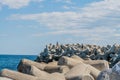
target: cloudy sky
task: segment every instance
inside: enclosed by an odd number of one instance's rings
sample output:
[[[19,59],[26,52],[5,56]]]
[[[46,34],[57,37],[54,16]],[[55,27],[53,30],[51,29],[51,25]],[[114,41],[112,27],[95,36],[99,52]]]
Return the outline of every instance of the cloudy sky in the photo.
[[[118,43],[120,43],[120,0],[0,0],[0,54],[37,54],[42,51],[46,44],[53,43],[54,45],[57,41],[58,42],[62,44],[69,43],[85,43],[103,45]]]

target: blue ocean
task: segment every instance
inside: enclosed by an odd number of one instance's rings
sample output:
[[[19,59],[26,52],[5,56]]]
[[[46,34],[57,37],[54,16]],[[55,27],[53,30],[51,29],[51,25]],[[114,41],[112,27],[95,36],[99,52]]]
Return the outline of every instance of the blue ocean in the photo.
[[[26,59],[35,60],[37,56],[35,55],[0,55],[0,71],[5,68],[13,70],[17,70],[17,67],[21,59],[25,58]]]

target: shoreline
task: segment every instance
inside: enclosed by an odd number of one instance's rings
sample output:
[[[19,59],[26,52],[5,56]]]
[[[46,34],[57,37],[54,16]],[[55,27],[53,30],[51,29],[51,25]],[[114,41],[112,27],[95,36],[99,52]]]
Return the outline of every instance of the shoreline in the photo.
[[[119,61],[115,61],[119,59],[119,56],[115,56],[115,54],[119,55],[120,45],[117,45],[115,44],[112,46],[109,45],[105,47],[101,47],[97,45],[93,45],[75,44],[66,44],[62,45],[57,43],[56,45],[51,45],[53,44],[48,45],[47,44],[45,49],[38,55],[34,61],[33,60],[25,59],[21,59],[17,67],[17,71],[7,69],[3,69],[0,73],[0,76],[3,77],[10,78],[14,80],[21,80],[21,78],[18,76],[22,76],[22,79],[23,80],[63,80],[110,80],[106,78],[109,78],[113,80],[119,80],[120,76],[118,73],[120,73],[119,68],[120,70],[120,63]],[[56,78],[54,77],[55,75],[56,77]],[[19,56],[18,54],[17,56]],[[24,54],[23,56],[25,56]],[[30,54],[29,56],[31,56]]]
[[[78,56],[75,55],[71,57],[63,56],[57,61],[55,61],[47,63],[41,62],[37,62],[30,60],[26,59],[22,59],[19,63],[19,65],[17,67],[17,71],[10,70],[8,69],[4,69],[0,71],[0,76],[1,78],[4,77],[7,79],[5,80],[11,80],[9,79],[16,80],[21,80],[21,76],[22,76],[22,80],[43,80],[41,79],[48,80],[74,80],[75,78],[73,77],[77,77],[76,78],[76,80],[105,80],[102,78],[107,78],[104,76],[109,76],[108,75],[113,77],[112,80],[115,80],[119,75],[115,73],[116,69],[117,71],[116,67],[114,67],[112,68],[112,72],[113,73],[109,72],[111,69],[110,70],[109,65],[107,61],[103,60],[84,60]],[[107,73],[106,73],[103,71],[107,71]],[[118,63],[119,65],[120,63],[120,62]],[[104,73],[104,75],[102,74]],[[114,76],[113,75],[114,72]],[[54,77],[55,76],[57,77]]]

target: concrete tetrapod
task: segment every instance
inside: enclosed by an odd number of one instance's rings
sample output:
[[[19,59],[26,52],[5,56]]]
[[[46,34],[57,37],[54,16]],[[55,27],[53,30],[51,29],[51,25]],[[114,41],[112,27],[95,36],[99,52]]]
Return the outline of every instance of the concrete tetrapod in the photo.
[[[109,69],[109,65],[108,61],[104,60],[84,60],[78,56],[75,55],[70,58],[81,61],[86,64],[88,64],[96,68],[101,71],[104,70]]]
[[[49,73],[52,73],[57,72],[65,74],[65,73],[69,71],[69,68],[66,66],[56,66],[50,65],[52,66],[47,66],[44,68],[44,72],[45,71]]]
[[[0,77],[0,80],[13,80],[13,79],[2,77]]]
[[[58,62],[58,65],[65,65],[69,67],[70,68],[71,68],[80,63],[83,63],[88,64],[96,68],[101,71],[107,69],[109,69],[109,65],[107,61],[103,60],[84,60],[81,58],[77,56],[72,56],[71,58],[69,57],[64,56],[60,58]]]
[[[10,78],[14,80],[38,80],[38,78],[30,75],[25,74],[18,72],[6,69],[3,69],[0,74],[0,76]]]
[[[83,62],[75,59],[64,56],[63,56],[59,59],[58,64],[59,65],[65,65],[69,67],[70,68],[71,68],[80,63],[84,63]]]
[[[38,77],[39,80],[65,80],[65,78],[63,74],[58,73],[54,73],[50,74],[37,68],[37,67],[30,65],[25,65],[24,64],[25,68],[21,70],[24,70],[25,73],[28,74],[32,75],[36,77]]]
[[[120,80],[120,61],[116,64],[110,69],[105,70],[100,73],[97,79],[98,80]]]
[[[109,65],[107,61],[103,60],[87,60],[83,62],[86,64],[88,64],[96,68],[101,71],[108,69],[109,69]]]
[[[91,75],[90,77],[89,75],[90,79],[94,80],[95,79],[96,79],[100,72],[100,71],[93,67],[89,65],[82,63],[79,64],[75,66],[69,71],[65,74],[65,78],[68,80],[74,80],[74,79],[78,80],[82,80],[82,77],[84,77],[84,74]],[[91,76],[93,77],[95,78],[91,78]],[[88,76],[87,75],[87,77],[88,77]]]
[[[47,65],[44,63],[40,63],[26,59],[22,59],[19,64],[17,68],[18,70],[18,71],[22,72],[22,69],[25,68],[25,65],[31,65],[35,66],[40,69],[43,70],[45,69],[43,68]]]
[[[39,80],[65,80],[65,78],[63,74],[58,73],[54,73],[50,74],[44,71],[40,70],[34,66],[31,66],[30,74],[35,76],[39,78]]]

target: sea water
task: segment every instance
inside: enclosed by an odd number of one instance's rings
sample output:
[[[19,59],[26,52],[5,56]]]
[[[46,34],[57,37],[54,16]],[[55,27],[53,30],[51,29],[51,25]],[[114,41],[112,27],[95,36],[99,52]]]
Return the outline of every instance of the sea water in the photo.
[[[25,58],[26,59],[35,60],[37,56],[33,55],[0,55],[0,72],[1,70],[7,68],[5,69],[17,70],[17,67],[20,61],[20,60]]]

